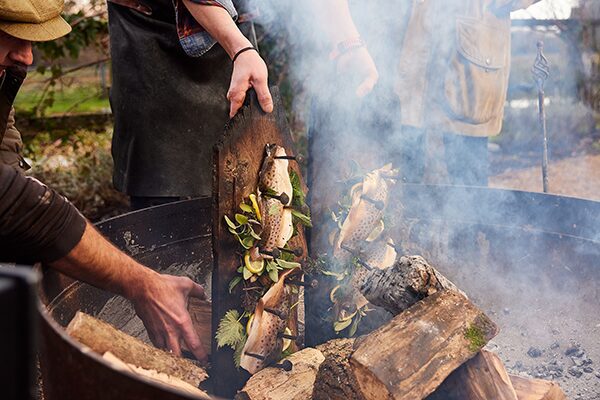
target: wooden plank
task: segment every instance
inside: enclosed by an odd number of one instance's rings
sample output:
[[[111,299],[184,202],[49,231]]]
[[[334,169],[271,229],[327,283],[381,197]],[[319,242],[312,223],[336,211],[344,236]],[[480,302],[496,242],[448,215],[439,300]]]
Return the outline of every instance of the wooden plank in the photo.
[[[480,310],[464,296],[451,290],[443,290],[423,299],[407,310],[395,317],[388,323],[367,336],[359,343],[350,360],[351,368],[363,395],[369,399],[385,399],[410,400],[425,397],[430,394],[457,368],[476,354],[498,331],[497,326]]]
[[[236,400],[278,400],[283,399],[306,400],[312,400],[313,388],[319,367],[324,360],[324,356],[319,350],[312,348],[306,348],[287,357],[286,360],[290,361],[293,365],[293,369],[289,372],[279,368],[270,367],[262,370],[250,378],[240,393],[236,396]]]
[[[140,340],[124,333],[107,323],[81,312],[78,312],[69,324],[66,330],[69,335],[81,343],[87,346],[100,355],[110,352],[126,363],[131,364],[149,370],[154,370],[177,378],[195,387],[199,386],[207,377],[205,370],[186,359],[174,355],[148,345]]]
[[[452,373],[433,394],[426,398],[429,400],[486,400],[490,399],[499,400],[518,400],[517,394],[514,389],[509,376],[502,362],[496,354],[488,351],[483,350]]]
[[[242,387],[247,377],[234,366],[233,359],[233,351],[229,348],[216,349],[215,332],[220,320],[229,309],[241,309],[241,284],[230,295],[228,286],[240,264],[239,244],[228,230],[223,217],[233,215],[244,198],[256,190],[260,170],[266,145],[272,143],[278,144],[284,147],[288,155],[296,155],[279,93],[276,88],[271,88],[274,104],[274,111],[269,114],[263,113],[253,90],[249,91],[247,96],[248,102],[228,125],[222,139],[215,147],[214,153],[213,194],[213,244],[214,266],[212,286],[213,313],[212,318],[212,367],[218,373],[214,375],[215,393],[220,396],[230,398]],[[290,241],[290,247],[303,249],[303,254],[307,254],[306,242],[302,228],[299,235]],[[297,310],[295,306],[290,319],[293,334],[297,334]],[[296,162],[291,162],[290,166],[302,178],[300,169]]]
[[[510,375],[510,378],[517,395],[518,400],[566,400],[567,398],[565,394],[558,384],[558,383],[550,381],[528,378],[514,375]]]

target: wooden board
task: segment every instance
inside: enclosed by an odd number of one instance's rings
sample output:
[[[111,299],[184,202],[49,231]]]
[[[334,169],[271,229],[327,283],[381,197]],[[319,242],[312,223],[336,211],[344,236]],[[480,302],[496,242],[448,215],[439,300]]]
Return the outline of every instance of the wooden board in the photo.
[[[218,372],[214,374],[215,394],[230,399],[243,385],[247,376],[235,368],[233,361],[233,351],[226,347],[217,350],[214,338],[219,322],[226,312],[231,309],[241,309],[239,284],[231,295],[228,286],[240,264],[240,245],[230,233],[224,221],[224,215],[233,216],[238,210],[239,204],[252,193],[256,191],[260,168],[263,160],[265,145],[274,143],[284,147],[288,155],[296,155],[279,94],[277,88],[271,88],[274,104],[274,112],[268,115],[262,111],[253,90],[248,92],[248,102],[228,125],[223,138],[215,148],[214,154],[213,193],[213,240],[214,268],[212,286],[213,313],[212,318],[212,368]],[[306,241],[302,229],[299,234],[289,243],[292,248],[302,248],[307,255]],[[292,332],[297,333],[297,306],[291,316]],[[290,162],[290,166],[302,178],[300,169],[296,162]]]
[[[502,362],[496,354],[488,351],[483,350],[474,357],[468,361],[450,375],[434,393],[427,398],[427,400],[486,400],[490,399],[499,400],[518,400],[517,394],[514,389],[509,376]]]
[[[197,366],[187,359],[179,357],[148,345],[140,340],[124,333],[107,323],[81,312],[78,312],[69,324],[66,330],[68,334],[100,355],[110,352],[124,362],[149,370],[154,370],[177,378],[197,388],[208,377],[203,368]]]
[[[240,393],[236,396],[236,400],[279,400],[283,399],[306,400],[312,400],[313,388],[319,367],[325,358],[319,350],[312,348],[307,348],[288,356],[285,360],[289,360],[293,365],[292,371],[285,371],[281,369],[270,367],[262,370],[250,378]]]
[[[517,395],[518,400],[568,400],[565,394],[558,384],[554,382],[544,380],[527,378],[514,375],[510,375],[510,378]]]
[[[410,400],[423,398],[430,394],[457,368],[476,354],[493,337],[497,334],[498,328],[486,315],[461,294],[450,290],[443,290],[423,299],[359,342],[350,360],[351,368],[365,398],[372,399],[385,399]]]

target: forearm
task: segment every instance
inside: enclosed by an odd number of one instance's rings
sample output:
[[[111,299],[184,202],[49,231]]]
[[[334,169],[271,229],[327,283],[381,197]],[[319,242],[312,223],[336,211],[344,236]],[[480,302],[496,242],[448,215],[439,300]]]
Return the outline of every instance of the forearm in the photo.
[[[144,286],[150,279],[154,278],[157,273],[143,266],[118,249],[106,239],[88,222],[81,240],[66,256],[50,264],[51,267],[73,278],[84,281],[102,289],[118,294],[131,299],[136,297],[138,293],[143,293]]]
[[[535,3],[539,2],[541,0],[496,0],[493,6],[497,9],[505,9],[508,11],[515,11],[520,9],[524,9],[530,6]]]
[[[221,7],[210,5],[206,5],[195,3],[189,0],[183,0],[185,5],[196,20],[225,50],[231,58],[241,49],[247,47],[252,46],[251,42],[243,35],[227,11]]]
[[[325,1],[319,0],[309,0],[311,8],[315,17],[325,29],[325,33],[332,46],[349,39],[355,38],[360,36],[359,32],[354,23],[347,0],[329,0]]]

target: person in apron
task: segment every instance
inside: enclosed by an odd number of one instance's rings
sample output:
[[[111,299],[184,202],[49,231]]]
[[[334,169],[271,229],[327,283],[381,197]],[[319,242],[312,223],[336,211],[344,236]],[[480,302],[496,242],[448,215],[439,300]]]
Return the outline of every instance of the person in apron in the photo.
[[[113,180],[116,188],[130,196],[133,210],[185,198],[210,195],[212,187],[212,157],[213,147],[221,136],[228,120],[242,105],[246,90],[254,86],[264,111],[272,111],[272,101],[268,91],[266,66],[256,51],[256,39],[253,25],[244,4],[236,2],[235,7],[231,0],[143,0],[109,0],[108,6],[113,78],[110,100],[114,118],[114,131],[112,151],[115,166]],[[232,22],[238,20],[238,27]]]

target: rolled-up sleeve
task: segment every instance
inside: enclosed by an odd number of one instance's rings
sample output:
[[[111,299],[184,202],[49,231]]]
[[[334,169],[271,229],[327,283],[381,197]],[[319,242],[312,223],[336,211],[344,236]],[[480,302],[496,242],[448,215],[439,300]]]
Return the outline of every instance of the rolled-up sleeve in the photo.
[[[65,256],[78,244],[82,237],[86,226],[86,220],[67,199],[36,180],[19,174],[14,168],[0,164],[0,261],[7,261],[33,264],[38,261],[45,262],[52,262]]]
[[[180,42],[186,54],[192,57],[198,57],[204,54],[213,47],[216,41],[193,17],[187,9],[182,0],[172,0],[175,8],[177,29]],[[189,0],[193,3],[212,6],[218,6],[224,8],[229,14],[233,20],[237,20],[238,14],[232,0]]]

